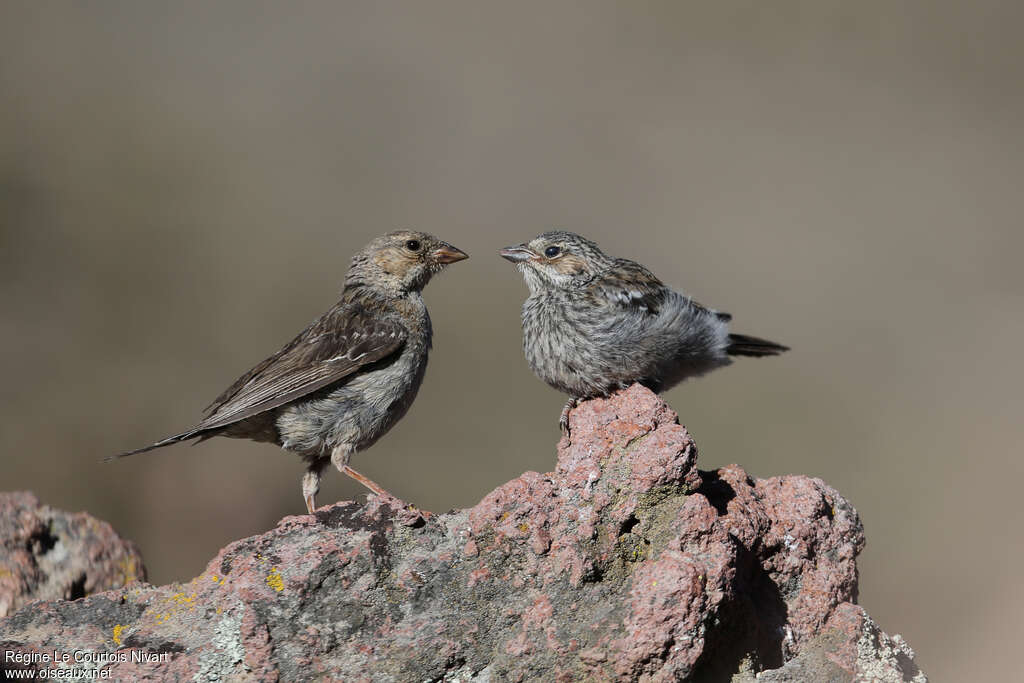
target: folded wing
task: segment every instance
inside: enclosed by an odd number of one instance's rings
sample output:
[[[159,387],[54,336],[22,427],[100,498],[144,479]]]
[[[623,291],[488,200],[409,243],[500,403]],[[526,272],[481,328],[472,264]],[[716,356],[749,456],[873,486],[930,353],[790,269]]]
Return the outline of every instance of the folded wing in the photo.
[[[405,341],[405,331],[396,321],[377,318],[360,306],[351,305],[330,312],[310,325],[306,330],[275,355],[264,361],[237,381],[206,409],[206,417],[195,427],[200,430],[216,429],[259,413],[279,407],[347,377],[366,365],[379,361],[396,351]]]
[[[377,317],[359,304],[349,304],[331,310],[312,324],[274,355],[261,362],[239,379],[206,408],[203,420],[190,430],[167,438],[149,446],[114,456],[123,457],[204,435],[257,414],[277,408],[346,378],[368,365],[383,360],[398,350],[406,340],[405,330],[396,320]]]

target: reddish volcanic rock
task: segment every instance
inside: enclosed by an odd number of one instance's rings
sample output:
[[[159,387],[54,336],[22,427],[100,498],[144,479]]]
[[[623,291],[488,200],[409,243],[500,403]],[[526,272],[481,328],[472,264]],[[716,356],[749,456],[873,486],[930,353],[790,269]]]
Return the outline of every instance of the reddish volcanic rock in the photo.
[[[145,567],[135,545],[117,535],[110,525],[85,513],[72,514],[41,505],[35,496],[28,492],[0,493],[0,617],[5,616],[20,607],[36,600],[75,599],[122,586],[136,580],[146,580]]]
[[[914,653],[899,635],[887,636],[861,608],[851,603],[843,603],[837,607],[816,636],[804,644],[799,655],[780,668],[762,672],[756,676],[752,674],[736,675],[732,683],[805,683],[809,681],[903,681],[913,683],[926,683],[927,679],[913,660]]]
[[[114,678],[301,680],[321,677],[354,681],[580,680],[752,680],[757,671],[776,680],[923,680],[903,640],[884,635],[856,605],[856,556],[865,542],[856,511],[823,481],[797,476],[754,481],[738,466],[698,473],[695,445],[674,414],[656,395],[636,385],[611,397],[585,402],[571,413],[572,439],[562,438],[554,472],[528,472],[493,491],[472,509],[423,518],[392,498],[327,506],[313,516],[287,517],[272,531],[228,545],[191,583],[113,591],[71,603],[58,602],[33,605],[0,622],[0,646],[20,652],[82,650],[116,656],[108,665]],[[825,677],[798,678],[811,671]]]

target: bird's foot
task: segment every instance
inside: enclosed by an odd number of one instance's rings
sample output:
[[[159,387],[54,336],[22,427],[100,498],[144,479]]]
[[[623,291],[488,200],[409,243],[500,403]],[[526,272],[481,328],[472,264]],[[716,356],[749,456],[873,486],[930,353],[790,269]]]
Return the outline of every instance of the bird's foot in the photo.
[[[570,436],[569,419],[570,412],[578,405],[580,399],[572,398],[567,401],[562,410],[559,420],[559,426],[562,434],[568,437]]]
[[[421,527],[429,520],[434,517],[434,513],[420,509],[414,505],[410,504],[406,504],[395,514],[394,521],[404,526],[411,527]]]
[[[410,504],[406,506],[406,509],[413,513],[417,514],[425,520],[429,520],[435,516],[434,513],[426,510],[423,510],[414,505]]]
[[[307,471],[302,480],[302,491],[307,510],[310,515],[314,515],[316,507],[315,502],[315,497],[319,490],[319,486],[321,477],[322,466],[318,465],[312,465]]]
[[[418,508],[401,500],[370,479],[346,465],[342,471],[347,475],[358,481],[380,498],[385,500],[389,499],[395,501],[404,512],[400,521],[407,526],[414,526],[418,524],[420,519],[427,520],[432,517],[433,513]]]

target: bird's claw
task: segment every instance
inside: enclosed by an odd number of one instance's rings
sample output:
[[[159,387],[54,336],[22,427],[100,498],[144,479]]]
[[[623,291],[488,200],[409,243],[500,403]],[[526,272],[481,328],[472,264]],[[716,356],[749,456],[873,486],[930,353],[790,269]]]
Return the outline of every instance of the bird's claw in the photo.
[[[406,509],[416,514],[417,514],[425,520],[428,520],[434,517],[434,513],[429,511],[420,509],[414,505],[411,504],[406,506]]]
[[[569,417],[571,410],[578,405],[578,399],[572,398],[566,402],[562,410],[559,420],[559,426],[563,436],[570,437]]]
[[[396,515],[395,520],[404,526],[411,527],[419,527],[426,523],[433,515],[433,513],[420,509],[411,504],[405,504]]]

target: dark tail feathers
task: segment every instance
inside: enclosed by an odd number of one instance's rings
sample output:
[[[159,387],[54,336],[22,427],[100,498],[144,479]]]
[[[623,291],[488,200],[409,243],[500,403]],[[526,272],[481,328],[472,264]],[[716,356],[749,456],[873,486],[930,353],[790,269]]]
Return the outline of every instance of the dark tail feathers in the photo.
[[[739,334],[729,334],[729,345],[726,350],[729,355],[758,357],[779,355],[783,352],[788,351],[789,347],[773,342],[755,337]]]
[[[137,449],[110,456],[103,459],[104,462],[110,462],[122,458],[146,452],[172,444],[203,436],[202,432],[196,430],[192,430],[163,439],[151,445]]]

